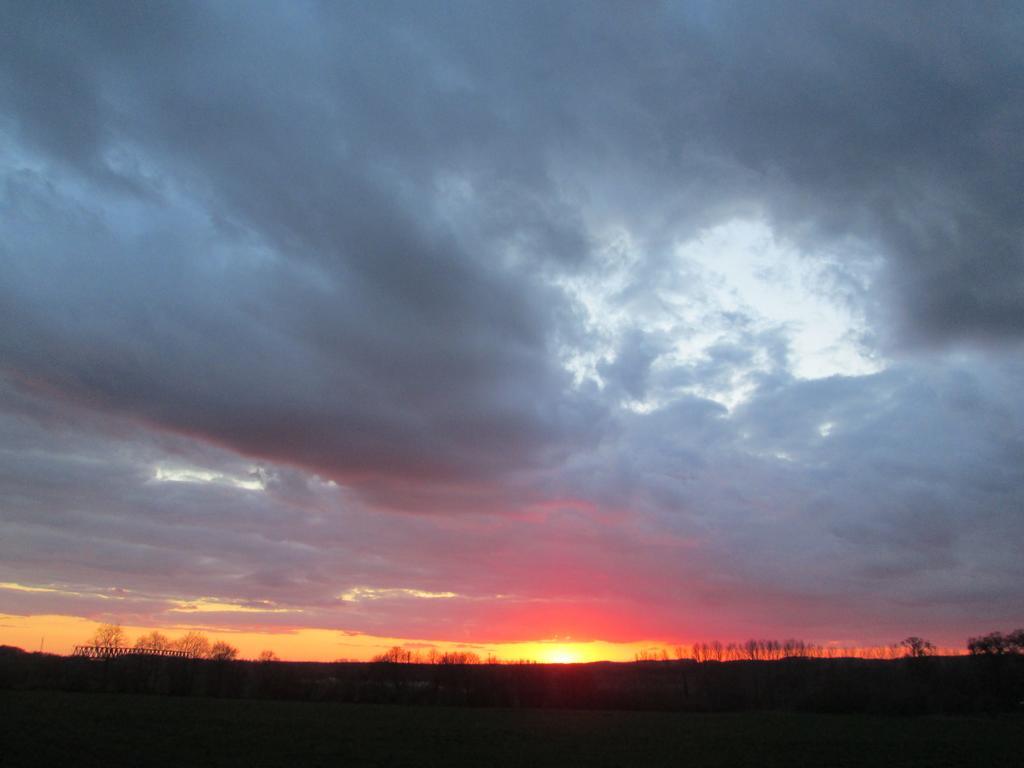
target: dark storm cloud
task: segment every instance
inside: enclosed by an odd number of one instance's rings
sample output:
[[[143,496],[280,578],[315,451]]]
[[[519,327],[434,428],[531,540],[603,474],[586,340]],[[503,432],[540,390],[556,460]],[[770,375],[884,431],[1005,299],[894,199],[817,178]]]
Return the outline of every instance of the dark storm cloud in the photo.
[[[195,429],[261,456],[275,451],[321,469],[370,462],[411,440],[408,471],[431,473],[501,451],[518,461],[580,428],[557,417],[564,383],[550,349],[569,309],[537,276],[587,264],[588,242],[571,184],[645,228],[644,216],[669,217],[645,230],[654,244],[684,208],[694,223],[752,203],[814,239],[854,234],[883,248],[894,293],[884,308],[906,339],[1018,335],[1021,316],[1020,209],[1020,64],[1012,7],[1005,14],[831,6],[809,14],[778,7],[599,10],[374,7],[345,13],[317,4],[240,9],[192,6],[112,8],[34,5],[15,8],[5,41],[5,110],[14,139],[7,182],[7,258],[64,278],[66,295],[9,282],[6,317],[28,326],[5,350],[14,368],[54,378],[24,347],[62,367],[69,387],[179,429]],[[74,371],[60,345],[107,346],[151,347],[154,360],[82,360]],[[108,214],[81,212],[54,178],[93,187],[111,200]],[[184,365],[210,372],[209,392],[184,390],[172,377]],[[68,327],[68,314],[106,309],[105,328]],[[194,221],[166,220],[165,208],[192,208]],[[324,419],[323,402],[349,403]],[[47,329],[32,322],[32,311],[48,313]],[[256,390],[234,409],[228,407],[247,386]],[[635,185],[648,190],[640,200],[625,199]],[[301,380],[271,374],[269,361]],[[606,167],[616,180],[594,178]],[[459,429],[447,411],[459,407]]]
[[[406,596],[374,615],[336,601],[353,587],[459,592],[459,599],[430,601],[416,631],[449,621],[480,623],[486,596],[512,593],[518,610],[555,621],[531,600],[588,601],[597,583],[630,632],[684,632],[676,617],[726,603],[752,623],[776,613],[819,627],[844,599],[850,626],[895,617],[910,604],[944,628],[961,616],[1005,616],[1020,593],[1021,477],[1020,371],[1012,362],[1024,330],[1022,11],[1013,4],[829,4],[451,4],[20,4],[0,11],[0,356],[6,449],[0,456],[0,580],[132,588],[151,615],[163,599],[214,597],[303,608],[315,623],[399,632]],[[863,339],[895,360],[891,369],[869,376],[795,380],[787,329],[758,327],[744,312],[715,307],[700,272],[684,272],[673,251],[709,227],[736,219],[760,219],[833,277],[832,298],[861,308],[870,322]],[[692,361],[672,361],[673,342],[703,329],[660,322],[667,285],[729,333]],[[181,464],[223,474],[217,482],[154,482],[154,467]],[[574,359],[590,359],[604,389],[569,373]],[[748,393],[733,411],[707,397],[733,387]],[[230,484],[254,470],[268,472],[265,492]],[[609,246],[607,228],[628,230],[631,247]],[[863,278],[865,253],[882,265],[872,285]],[[604,291],[597,311],[573,286]],[[650,399],[652,413],[631,413],[623,403]],[[616,333],[600,327],[605,314],[625,317]],[[664,583],[691,585],[684,595],[664,591]]]
[[[182,8],[183,18],[78,19],[83,9],[65,8],[26,20],[11,55],[10,104],[16,137],[57,167],[38,172],[15,148],[6,190],[9,212],[6,251],[18,271],[4,295],[4,317],[21,332],[6,338],[5,355],[16,372],[57,383],[62,390],[179,430],[197,432],[257,455],[284,459],[337,474],[373,474],[386,464],[390,473],[431,476],[484,471],[543,458],[544,450],[580,428],[585,408],[559,402],[566,379],[550,353],[549,327],[555,324],[561,300],[529,274],[514,273],[500,264],[502,239],[536,257],[535,247],[573,262],[581,240],[514,178],[530,171],[473,165],[469,173],[501,176],[485,190],[500,201],[502,214],[478,222],[484,233],[456,232],[438,219],[435,171],[477,153],[474,114],[459,93],[434,95],[430,73],[417,77],[414,45],[382,58],[361,32],[339,22],[336,37],[293,48],[315,19],[198,19]],[[49,172],[74,177],[109,197],[109,218],[50,184]],[[74,146],[43,129],[51,124],[103,126],[75,134]],[[59,87],[72,88],[81,103],[31,98]],[[276,41],[282,60],[270,63],[252,54]],[[281,41],[282,26],[294,28],[295,42]],[[80,45],[59,59],[44,52]]]
[[[1024,158],[1015,137],[1024,126],[1024,61],[1021,57],[1022,10],[1014,4],[998,4],[981,9],[965,4],[835,4],[816,14],[783,13],[777,5],[745,8],[712,25],[714,40],[727,52],[716,124],[725,150],[762,174],[780,176],[787,189],[779,202],[770,203],[781,215],[818,231],[851,232],[879,243],[889,260],[893,308],[901,333],[914,340],[980,336],[1019,337],[1024,317],[1022,271],[1022,210],[1018,191],[1024,181]]]

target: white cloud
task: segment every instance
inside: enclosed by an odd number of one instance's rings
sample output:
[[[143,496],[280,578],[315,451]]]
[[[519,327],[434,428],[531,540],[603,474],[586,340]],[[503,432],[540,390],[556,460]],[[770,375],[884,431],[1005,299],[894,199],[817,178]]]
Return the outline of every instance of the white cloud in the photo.
[[[154,468],[153,480],[157,482],[173,482],[203,484],[219,484],[247,490],[258,491],[265,490],[264,478],[255,466],[247,476],[236,476],[199,468],[173,467],[160,465]]]
[[[758,220],[734,220],[707,230],[697,237],[681,244],[676,251],[681,267],[694,270],[701,277],[707,305],[725,313],[739,312],[752,318],[759,329],[782,328],[789,342],[792,373],[798,377],[811,379],[837,375],[862,375],[877,372],[884,367],[883,360],[859,343],[867,329],[863,311],[837,292],[832,269],[834,262],[817,254],[812,257],[802,254],[794,247],[778,239],[768,224]],[[728,336],[728,330],[712,325],[677,344],[677,353],[684,360],[700,354],[712,344]],[[867,260],[857,264],[859,278],[870,283],[877,266]]]
[[[434,592],[416,589],[404,588],[386,588],[354,587],[339,595],[340,599],[347,602],[356,602],[392,598],[441,599],[448,599],[458,597],[457,593],[445,591],[441,592]]]

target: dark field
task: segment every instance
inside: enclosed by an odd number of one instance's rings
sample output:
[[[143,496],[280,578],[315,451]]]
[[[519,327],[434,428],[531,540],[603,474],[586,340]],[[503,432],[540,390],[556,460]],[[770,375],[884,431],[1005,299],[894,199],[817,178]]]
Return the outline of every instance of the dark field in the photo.
[[[783,713],[706,714],[394,706],[73,693],[41,691],[0,691],[0,765],[5,766],[320,766],[614,766],[887,766],[1018,766],[1024,745],[1024,716],[907,718]]]
[[[1024,693],[1024,656],[938,657],[884,661],[856,659],[787,659],[775,661],[602,663],[567,665],[500,665],[256,662],[132,656],[101,660],[14,651],[0,654],[0,690],[56,690],[78,693],[152,694],[204,698],[263,699],[342,703],[619,711],[652,710],[708,714],[764,711],[829,714],[966,716],[1020,711]]]

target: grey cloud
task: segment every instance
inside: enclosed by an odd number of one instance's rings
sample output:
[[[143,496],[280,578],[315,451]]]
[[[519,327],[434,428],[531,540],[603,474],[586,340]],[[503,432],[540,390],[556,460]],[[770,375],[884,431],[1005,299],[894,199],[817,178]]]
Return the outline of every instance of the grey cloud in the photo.
[[[602,580],[614,605],[660,603],[671,617],[726,597],[734,607],[825,623],[829,600],[849,599],[851,620],[896,616],[895,602],[872,608],[873,591],[890,584],[894,602],[933,598],[941,627],[976,594],[978,615],[997,616],[1019,596],[1020,487],[1019,354],[1024,306],[1021,223],[1021,10],[1015,5],[780,4],[426,6],[57,4],[9,4],[0,33],[0,346],[7,445],[0,468],[4,559],[10,577],[45,582],[57,558],[66,583],[128,582],[148,596],[180,591],[321,607],[332,626],[336,589],[362,584],[444,590],[455,580],[479,596],[522,584],[524,605],[556,579],[559,556],[569,558],[563,599],[579,598],[588,579]],[[824,289],[864,309],[871,323],[864,340],[892,357],[892,368],[878,375],[798,381],[791,374],[786,330],[756,328],[743,314],[723,315],[673,255],[674,247],[733,217],[761,217],[837,280]],[[611,268],[605,228],[628,230],[635,257],[607,305],[627,317],[619,338],[604,337],[566,283],[600,284]],[[267,473],[267,493],[149,482],[148,467],[175,459],[238,474],[258,462]],[[670,341],[706,329],[652,324],[670,288],[725,335],[701,359],[668,365]],[[595,363],[607,386],[576,385],[562,363],[563,346],[598,355],[609,344],[618,354]],[[704,397],[738,382],[750,388],[749,401],[732,411]],[[664,581],[698,584],[686,598],[649,598]],[[539,535],[554,537],[541,570],[526,555]],[[650,415],[621,410],[624,398],[658,402]],[[430,605],[468,622],[480,607]],[[661,537],[696,543],[693,550],[651,547]],[[862,259],[883,265],[871,285]],[[395,629],[392,615],[358,620]]]
[[[422,413],[445,408],[436,391],[466,379],[467,395],[494,388],[494,380],[530,372],[523,385],[555,402],[563,384],[547,366],[545,340],[559,316],[547,314],[564,299],[520,271],[501,270],[502,252],[517,251],[541,270],[585,263],[589,240],[577,213],[581,205],[620,212],[657,255],[659,242],[693,233],[685,228],[755,203],[799,234],[851,234],[877,244],[890,259],[886,283],[899,290],[885,311],[905,325],[904,337],[1014,333],[1020,291],[1019,219],[1011,144],[996,139],[1013,133],[1013,25],[960,13],[853,11],[837,5],[802,14],[781,7],[675,14],[476,9],[437,14],[390,6],[338,17],[337,10],[312,5],[235,15],[230,6],[101,12],[44,7],[18,12],[17,43],[9,48],[9,115],[22,141],[100,184],[113,175],[140,188],[175,186],[201,203],[236,238],[312,264],[325,285],[320,297],[282,287],[281,303],[300,311],[290,331],[329,357],[342,352],[366,369],[366,381],[338,381],[342,391],[399,388],[377,396],[392,408],[401,400]],[[437,186],[439,173],[470,188],[478,207],[453,223]],[[484,420],[472,434],[499,432],[516,444],[515,430]],[[261,436],[227,435],[230,444],[265,451]],[[68,89],[76,100],[32,98],[59,90]],[[45,126],[78,126],[66,136],[49,136]],[[549,438],[525,435],[524,452]],[[593,177],[603,167],[614,171],[615,183]],[[647,190],[638,200],[625,198],[631,184]],[[341,420],[340,427],[365,432],[370,427]],[[179,244],[193,254],[213,244]],[[156,420],[196,421],[176,412]],[[520,407],[511,406],[515,419],[530,424]],[[124,241],[116,218],[111,237]],[[257,368],[246,380],[268,378]]]
[[[577,452],[567,464],[530,472],[518,485],[509,477],[499,498],[482,494],[459,515],[384,515],[345,490],[295,470],[265,465],[266,492],[252,492],[217,483],[153,482],[154,466],[195,466],[237,477],[248,477],[249,463],[185,437],[169,445],[142,427],[105,435],[95,430],[90,412],[73,407],[59,430],[37,420],[30,402],[5,417],[4,432],[21,437],[0,456],[2,580],[87,591],[128,590],[115,610],[161,624],[200,620],[212,626],[285,628],[302,625],[444,639],[472,629],[492,640],[529,639],[515,617],[530,617],[529,629],[551,628],[572,614],[579,632],[611,632],[620,639],[683,634],[692,615],[704,616],[703,632],[846,632],[854,638],[871,622],[871,641],[886,642],[885,629],[909,618],[957,643],[956,627],[1012,615],[1019,602],[1020,466],[1016,422],[995,417],[976,427],[978,412],[1000,413],[1013,396],[1020,373],[997,366],[979,383],[966,371],[904,370],[872,377],[789,383],[732,414],[705,399],[689,398],[649,414],[620,414],[613,439]],[[4,611],[62,609],[81,615],[110,616],[106,600],[25,594],[3,597]],[[168,601],[203,597],[303,611],[288,613],[170,614]],[[461,597],[434,601],[395,597],[344,603],[337,596],[356,587],[457,592]],[[906,453],[907,420],[933,426],[913,455]],[[835,420],[834,432],[823,438],[814,426],[825,418]],[[941,403],[947,397],[971,404],[966,412],[950,410]],[[977,454],[966,464],[956,447]]]

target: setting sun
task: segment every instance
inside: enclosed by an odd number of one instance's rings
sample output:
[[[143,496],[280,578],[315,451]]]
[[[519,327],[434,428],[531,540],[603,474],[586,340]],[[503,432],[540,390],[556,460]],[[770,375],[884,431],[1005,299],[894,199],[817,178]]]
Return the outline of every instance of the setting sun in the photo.
[[[548,652],[543,660],[548,663],[567,664],[576,663],[581,661],[580,654],[570,648],[564,647],[555,647]]]

